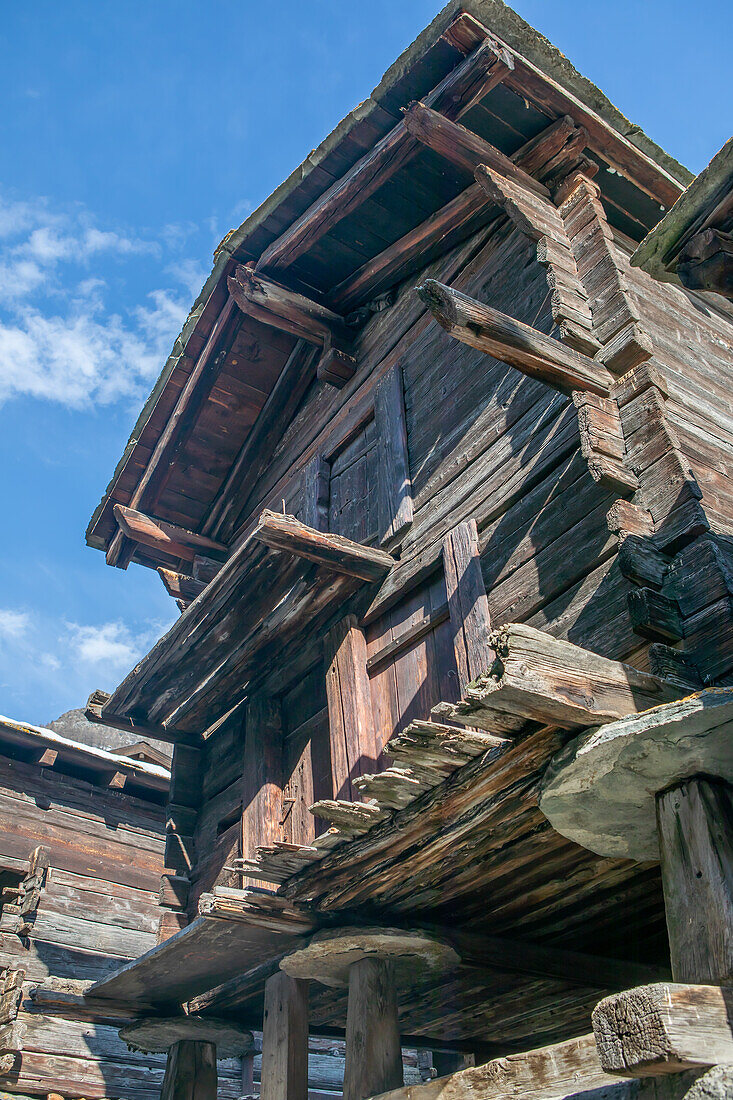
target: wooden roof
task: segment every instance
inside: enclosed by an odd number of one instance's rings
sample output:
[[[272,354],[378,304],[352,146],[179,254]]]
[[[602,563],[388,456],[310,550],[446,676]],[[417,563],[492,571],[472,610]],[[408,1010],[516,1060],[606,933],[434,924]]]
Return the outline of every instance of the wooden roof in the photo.
[[[157,518],[230,543],[236,534],[236,523],[222,519],[222,497],[242,489],[227,479],[296,344],[295,338],[234,309],[226,285],[238,262],[257,261],[275,274],[285,265],[288,286],[343,312],[359,306],[409,274],[409,263],[382,265],[386,250],[422,228],[430,217],[473,185],[472,176],[423,145],[361,192],[358,203],[340,207],[326,232],[311,241],[304,238],[294,251],[288,243],[302,216],[327,199],[348,173],[401,125],[402,109],[413,100],[428,96],[490,32],[510,57],[510,70],[488,92],[472,102],[461,123],[510,157],[554,120],[566,114],[588,131],[588,150],[599,166],[598,180],[611,224],[639,241],[680,193],[688,174],[632,125],[541,36],[497,0],[453,0],[391,68],[366,102],[349,115],[290,178],[218,248],[213,270],[138,421],[115,474],[86,534],[90,545],[110,552],[110,562],[125,567],[130,559],[153,567],[176,566],[178,559],[139,543],[122,546],[113,510],[115,504],[132,505]],[[450,240],[469,235],[493,213],[485,209],[464,220]],[[416,252],[422,265],[433,255],[425,242]],[[446,247],[443,239],[432,250]]]

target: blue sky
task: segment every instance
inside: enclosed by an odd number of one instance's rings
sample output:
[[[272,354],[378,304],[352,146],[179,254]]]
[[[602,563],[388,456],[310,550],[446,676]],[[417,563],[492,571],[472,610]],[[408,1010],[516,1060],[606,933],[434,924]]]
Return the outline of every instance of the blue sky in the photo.
[[[422,0],[286,0],[270,5],[244,0],[55,0],[2,6],[0,83],[0,450],[0,713],[40,724],[83,702],[92,689],[112,689],[173,619],[175,608],[156,575],[142,568],[109,570],[101,553],[84,547],[84,529],[129,435],[138,411],[210,266],[212,251],[225,232],[243,220],[353,106],[367,95],[391,62],[440,9]],[[576,0],[520,0],[516,10],[548,37],[631,118],[687,166],[698,172],[728,137],[730,5],[719,0],[634,0],[578,5]]]

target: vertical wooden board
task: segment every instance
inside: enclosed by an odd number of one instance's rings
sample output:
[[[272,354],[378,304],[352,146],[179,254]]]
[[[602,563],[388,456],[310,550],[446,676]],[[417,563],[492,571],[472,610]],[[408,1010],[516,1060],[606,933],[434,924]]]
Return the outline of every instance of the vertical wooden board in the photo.
[[[242,853],[245,858],[253,858],[258,846],[270,844],[282,838],[283,794],[283,734],[279,700],[258,692],[249,701],[247,707],[242,788],[243,811],[242,816]]]
[[[657,815],[665,906],[674,982],[702,984],[727,984],[733,979],[733,789],[726,783],[694,778],[657,796]]]
[[[474,520],[467,520],[457,525],[443,540],[443,559],[448,603],[461,691],[476,677],[487,670],[493,660],[489,645],[490,625],[489,609],[480,565],[477,528]]]
[[[412,720],[429,718],[431,708],[439,699],[439,686],[435,675],[436,667],[432,631],[396,656],[395,665],[399,715],[398,728],[402,729]],[[423,619],[430,611],[429,592],[424,586],[392,610],[392,623],[393,637],[397,639],[417,622]]]
[[[308,526],[320,531],[328,531],[329,499],[330,465],[320,454],[316,454],[305,466],[302,477],[303,481],[300,514],[301,521]]]
[[[356,796],[351,787],[351,780],[354,776],[373,771],[378,754],[371,704],[369,681],[366,669],[367,650],[365,638],[353,615],[348,615],[328,632],[325,639],[325,655],[328,664],[326,678],[334,797],[352,799]]]
[[[265,983],[260,1100],[308,1100],[308,982],[293,978],[279,970]]]
[[[409,468],[405,410],[401,367],[398,362],[379,383],[375,391],[375,421],[379,442],[378,498],[379,520],[379,540],[381,545],[394,543],[412,523],[413,517],[412,489]]]
[[[460,689],[451,622],[448,620],[434,627],[433,636],[433,648],[436,665],[436,676],[438,687],[438,701],[454,702],[460,698]],[[438,576],[429,587],[430,609],[433,614],[447,603],[447,594],[444,576]]]
[[[171,780],[169,798],[170,803],[183,806],[196,807],[200,804],[201,796],[202,762],[202,750],[180,744],[176,744],[173,751],[171,770]]]
[[[303,844],[310,844],[316,835],[315,820],[308,807],[315,801],[313,776],[312,741],[309,736],[304,742],[301,738],[287,739],[286,744],[285,769],[284,774],[285,782],[283,799],[284,803],[284,839],[290,843]]]
[[[389,662],[370,674],[370,690],[375,728],[375,736],[378,745],[383,747],[396,732],[399,715],[396,678],[394,662]],[[393,640],[390,611],[367,628],[367,656],[372,656]]]

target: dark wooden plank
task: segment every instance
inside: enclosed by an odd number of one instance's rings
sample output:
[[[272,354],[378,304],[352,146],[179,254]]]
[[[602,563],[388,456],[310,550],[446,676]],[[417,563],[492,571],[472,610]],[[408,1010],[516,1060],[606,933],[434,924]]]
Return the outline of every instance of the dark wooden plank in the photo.
[[[295,291],[291,290],[248,265],[239,264],[227,281],[228,289],[240,309],[245,313],[264,323],[321,347],[333,336],[348,341],[348,334],[342,318],[331,310],[317,302]]]
[[[588,390],[601,396],[609,395],[613,378],[602,365],[546,336],[540,332],[467,296],[430,278],[418,290],[418,294],[444,329],[457,339],[567,393],[577,390]]]
[[[380,381],[375,390],[375,421],[380,454],[379,463],[379,492],[378,501],[379,523],[379,540],[381,545],[392,545],[402,537],[413,521],[412,485],[410,477],[401,365],[397,364]]]
[[[481,568],[478,546],[478,535],[475,520],[469,520],[457,525],[443,539],[443,560],[450,619],[461,695],[468,684],[489,668],[495,656],[489,642],[491,627],[488,603]]]
[[[292,553],[332,570],[367,581],[382,580],[394,563],[394,559],[384,551],[356,543],[339,535],[317,531],[301,523],[292,516],[264,511],[252,536],[271,548]]]

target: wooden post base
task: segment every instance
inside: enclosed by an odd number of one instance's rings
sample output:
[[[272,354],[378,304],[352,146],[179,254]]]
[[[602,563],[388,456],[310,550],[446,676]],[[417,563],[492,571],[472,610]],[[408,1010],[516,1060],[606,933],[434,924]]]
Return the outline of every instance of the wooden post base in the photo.
[[[343,1100],[362,1100],[403,1086],[403,1071],[393,968],[389,962],[374,958],[364,958],[350,966],[346,1035],[346,1056]]]
[[[160,1100],[217,1100],[217,1068],[216,1047],[213,1043],[200,1041],[183,1040],[175,1043],[169,1048],[164,1080]]]
[[[733,788],[728,783],[700,778],[693,778],[659,794],[657,798],[657,814],[662,876],[672,969],[674,981],[704,984],[726,984],[733,980]]]

